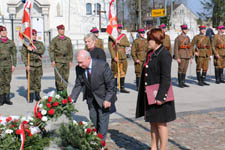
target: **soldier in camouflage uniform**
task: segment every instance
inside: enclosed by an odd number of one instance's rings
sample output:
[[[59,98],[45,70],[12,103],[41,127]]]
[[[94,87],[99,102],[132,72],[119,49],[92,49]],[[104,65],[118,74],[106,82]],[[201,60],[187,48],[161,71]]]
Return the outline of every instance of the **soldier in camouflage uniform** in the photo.
[[[99,38],[99,30],[96,28],[94,28],[90,30],[90,32],[95,34],[96,38],[97,38],[95,46],[98,48],[102,48],[100,49],[104,50],[104,44],[103,40]]]
[[[64,96],[65,98],[67,95],[67,86],[64,82],[63,80],[65,80],[68,84],[68,82],[70,67],[72,67],[73,53],[72,47],[72,43],[70,38],[64,35],[65,28],[64,25],[59,25],[58,27],[57,25],[58,32],[58,36],[57,36],[54,38],[52,40],[49,47],[49,53],[53,68],[54,66],[58,71],[60,75],[60,77],[58,74],[56,70],[55,71],[55,83],[57,91],[59,94]],[[62,81],[61,76],[63,79]]]
[[[192,57],[192,53],[191,48],[190,38],[186,35],[188,31],[188,29],[187,25],[181,25],[182,32],[175,40],[174,47],[175,57],[178,63],[178,79],[179,87],[183,88],[184,87],[189,87],[185,82],[186,73],[188,68],[190,58]]]
[[[136,80],[136,89],[138,90],[139,83],[141,75],[142,67],[143,63],[145,59],[146,54],[148,50],[148,47],[147,40],[148,39],[144,38],[145,30],[143,29],[139,29],[138,32],[139,36],[138,37],[140,38],[135,39],[133,42],[131,50],[131,54],[134,61],[135,68]]]
[[[172,50],[170,36],[166,34],[165,35],[165,37],[163,41],[163,45],[165,48],[165,49],[169,51],[172,57]],[[163,32],[166,33],[167,29],[168,30],[165,24],[161,24],[159,27],[161,28]]]
[[[4,104],[12,105],[13,104],[10,100],[10,84],[13,71],[14,72],[17,62],[17,52],[15,44],[12,40],[8,39],[7,35],[7,31],[5,27],[3,26],[1,26],[0,31],[1,38],[0,39],[0,106]]]
[[[45,50],[44,44],[40,41],[38,41],[36,40],[37,36],[37,32],[34,28],[32,31],[32,35],[33,43],[36,48],[37,49],[32,49],[32,46],[28,46],[23,45],[22,49],[20,50],[22,59],[26,67],[26,74],[29,70],[30,74],[30,102],[32,103],[34,99],[37,101],[38,101],[42,98],[40,97],[41,85],[41,79],[43,74],[42,65],[42,55],[44,54]],[[30,53],[30,65],[28,65],[28,61],[27,56],[28,58],[28,53]]]
[[[222,25],[217,28],[219,33],[214,36],[212,44],[214,57],[215,74],[216,82],[217,84],[221,83],[225,83],[224,79],[223,70],[225,67],[225,37],[224,33],[225,31],[225,27]]]
[[[205,82],[207,72],[208,68],[208,63],[212,54],[211,46],[209,37],[207,36],[206,35],[206,26],[203,25],[199,27],[200,29],[200,34],[199,34],[195,36],[194,37],[191,43],[191,45],[192,51],[195,56],[196,64],[196,71],[198,83],[199,86],[208,85],[210,85],[209,84]]]
[[[128,93],[130,92],[125,89],[125,78],[127,70],[127,59],[126,52],[125,48],[130,46],[130,44],[125,34],[122,34],[122,25],[120,24],[118,24],[118,29],[117,27],[118,35],[117,39],[115,39],[116,41],[110,37],[109,38],[108,47],[112,58],[111,63],[111,68],[115,78],[115,84],[117,88],[117,80],[118,74],[117,62],[119,62],[120,80],[121,89],[120,90],[121,93]],[[117,55],[117,51],[118,49],[118,58]],[[116,48],[117,46],[117,49]]]

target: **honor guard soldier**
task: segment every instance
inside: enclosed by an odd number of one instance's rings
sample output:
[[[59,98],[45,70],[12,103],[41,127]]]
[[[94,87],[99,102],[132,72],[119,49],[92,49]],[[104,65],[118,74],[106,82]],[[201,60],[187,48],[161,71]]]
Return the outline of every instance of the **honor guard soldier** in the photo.
[[[12,40],[8,39],[7,35],[7,31],[6,27],[2,26],[0,28],[0,36],[1,34],[0,43],[0,106],[4,104],[12,105],[13,104],[10,100],[10,84],[13,71],[14,72],[17,62],[17,52],[15,44]]]
[[[172,57],[172,50],[170,36],[166,34],[165,35],[165,37],[163,41],[163,45],[165,48],[166,49],[170,52],[170,53]],[[158,27],[161,28],[164,33],[166,33],[168,30],[165,24],[162,24]]]
[[[198,83],[199,86],[208,85],[210,85],[209,84],[205,82],[207,72],[208,68],[208,63],[212,54],[211,45],[210,40],[208,36],[206,36],[206,26],[203,25],[199,27],[201,33],[195,36],[194,37],[191,43],[191,47],[194,55],[195,55],[196,65],[196,71]]]
[[[214,36],[212,44],[213,48],[214,59],[215,73],[216,82],[217,84],[221,83],[225,83],[223,75],[223,70],[225,67],[225,37],[224,33],[225,31],[225,27],[222,25],[217,28],[218,32],[219,33]]]
[[[94,34],[95,34],[96,38],[97,38],[95,46],[98,48],[102,48],[100,49],[104,50],[104,44],[103,40],[99,38],[99,31],[96,27],[90,30],[90,32]]]
[[[37,31],[34,29],[32,29],[32,37],[33,43],[36,48],[37,49],[33,49],[32,46],[28,46],[23,45],[22,49],[20,50],[21,54],[22,61],[23,61],[26,67],[26,73],[29,72],[30,72],[30,101],[28,101],[32,103],[34,99],[37,101],[38,101],[42,98],[40,97],[41,85],[41,79],[43,75],[42,62],[42,55],[44,54],[45,50],[45,48],[43,42],[39,41],[37,41]],[[28,66],[28,51],[30,54],[30,63]]]
[[[122,33],[122,25],[120,24],[119,23],[117,29],[118,33],[118,36],[115,42],[110,36],[109,38],[108,47],[112,58],[111,63],[111,68],[115,78],[115,84],[117,88],[117,84],[118,72],[117,63],[119,62],[120,81],[121,88],[120,91],[122,93],[128,93],[130,92],[125,89],[125,78],[127,70],[127,59],[126,52],[125,48],[130,46],[130,44],[128,40],[126,35]],[[118,53],[118,58],[117,55],[117,51]]]
[[[175,40],[174,47],[175,57],[178,63],[178,79],[179,87],[183,88],[184,87],[189,87],[186,83],[185,85],[185,80],[187,69],[188,69],[189,61],[192,56],[191,46],[190,39],[187,35],[188,30],[188,26],[184,24],[185,25],[181,25],[181,28],[182,32],[178,37],[177,36]]]
[[[145,31],[144,29],[139,29],[138,32],[139,36],[138,37],[140,38],[135,39],[133,42],[131,50],[131,54],[134,62],[136,78],[136,89],[138,90],[139,83],[141,75],[142,67],[143,63],[145,59],[146,54],[148,50],[148,47],[147,40],[145,37],[144,39]]]
[[[61,25],[57,26],[58,31],[58,35],[54,38],[52,40],[49,47],[49,53],[53,68],[54,66],[55,68],[55,83],[58,94],[62,95],[64,97],[68,96],[67,95],[67,86],[69,75],[70,67],[72,67],[73,53],[72,47],[72,43],[70,38],[64,35],[65,29],[64,25]]]

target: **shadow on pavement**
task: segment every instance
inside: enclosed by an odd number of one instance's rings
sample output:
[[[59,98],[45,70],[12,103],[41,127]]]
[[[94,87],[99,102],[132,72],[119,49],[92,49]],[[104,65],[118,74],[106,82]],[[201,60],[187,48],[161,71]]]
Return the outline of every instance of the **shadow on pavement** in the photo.
[[[16,91],[18,94],[26,99],[27,97],[27,89],[24,88],[24,86],[20,86],[18,90]]]
[[[119,116],[128,121],[131,123],[132,123],[146,131],[146,132],[150,132],[150,130],[151,129],[147,128],[141,124],[132,119],[129,118],[120,113],[116,112],[115,114],[119,115]],[[189,150],[191,149],[184,147],[186,146],[183,146],[175,141],[170,139],[168,139],[168,143],[169,142],[173,144],[179,148],[181,149],[179,150]],[[134,150],[132,149],[127,149],[130,150]],[[117,139],[120,140],[120,138]],[[113,139],[112,136],[111,138]],[[133,149],[136,150],[138,149]],[[141,119],[143,119],[142,117]],[[138,118],[137,120],[139,120]],[[130,138],[132,138],[131,136]],[[131,141],[130,143],[132,143]],[[115,142],[116,144],[116,141]]]
[[[134,84],[129,83],[125,83],[125,88],[131,89],[135,91],[136,91],[136,83]]]
[[[10,93],[10,99],[14,97],[15,97],[15,93]]]
[[[88,118],[87,117],[78,115],[72,114],[72,119],[78,121],[76,122],[82,121],[89,122]]]
[[[140,150],[138,149],[145,150],[149,150],[149,146],[146,144],[139,141],[134,138],[123,133],[117,130],[113,129],[109,129],[108,132],[110,133],[110,137],[119,148],[123,148],[127,150]]]
[[[45,89],[44,88],[43,93],[47,94],[52,91],[56,91],[56,89],[52,87],[47,88],[49,89]]]

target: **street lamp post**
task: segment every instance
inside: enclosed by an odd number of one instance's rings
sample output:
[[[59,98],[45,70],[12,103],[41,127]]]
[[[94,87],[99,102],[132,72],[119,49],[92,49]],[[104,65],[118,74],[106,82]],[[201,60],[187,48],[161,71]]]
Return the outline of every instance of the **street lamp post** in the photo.
[[[14,40],[14,14],[10,14],[9,17],[11,21],[11,27],[12,37],[13,42]]]

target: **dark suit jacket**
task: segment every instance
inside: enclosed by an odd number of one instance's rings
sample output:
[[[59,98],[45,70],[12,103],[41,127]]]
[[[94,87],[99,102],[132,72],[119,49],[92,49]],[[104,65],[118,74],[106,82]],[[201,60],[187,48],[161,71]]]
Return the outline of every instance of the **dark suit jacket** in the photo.
[[[85,100],[86,98],[88,105],[90,101],[91,103],[93,99],[94,98],[98,104],[101,108],[103,107],[103,103],[105,100],[111,102],[112,104],[110,111],[113,112],[115,111],[115,106],[114,104],[117,99],[115,91],[115,80],[111,70],[107,62],[100,60],[92,59],[91,81],[91,83],[90,84],[85,74],[85,69],[82,68],[78,66],[76,66],[76,76],[75,85],[73,89],[71,94],[71,98],[76,101],[83,88],[85,88],[84,93],[84,95],[83,99]],[[87,95],[87,91],[91,91],[93,97],[91,97]]]
[[[93,50],[89,50],[89,52],[91,56],[92,59],[99,59],[107,61],[106,60],[106,56],[104,50],[103,50],[100,48],[95,47]]]

